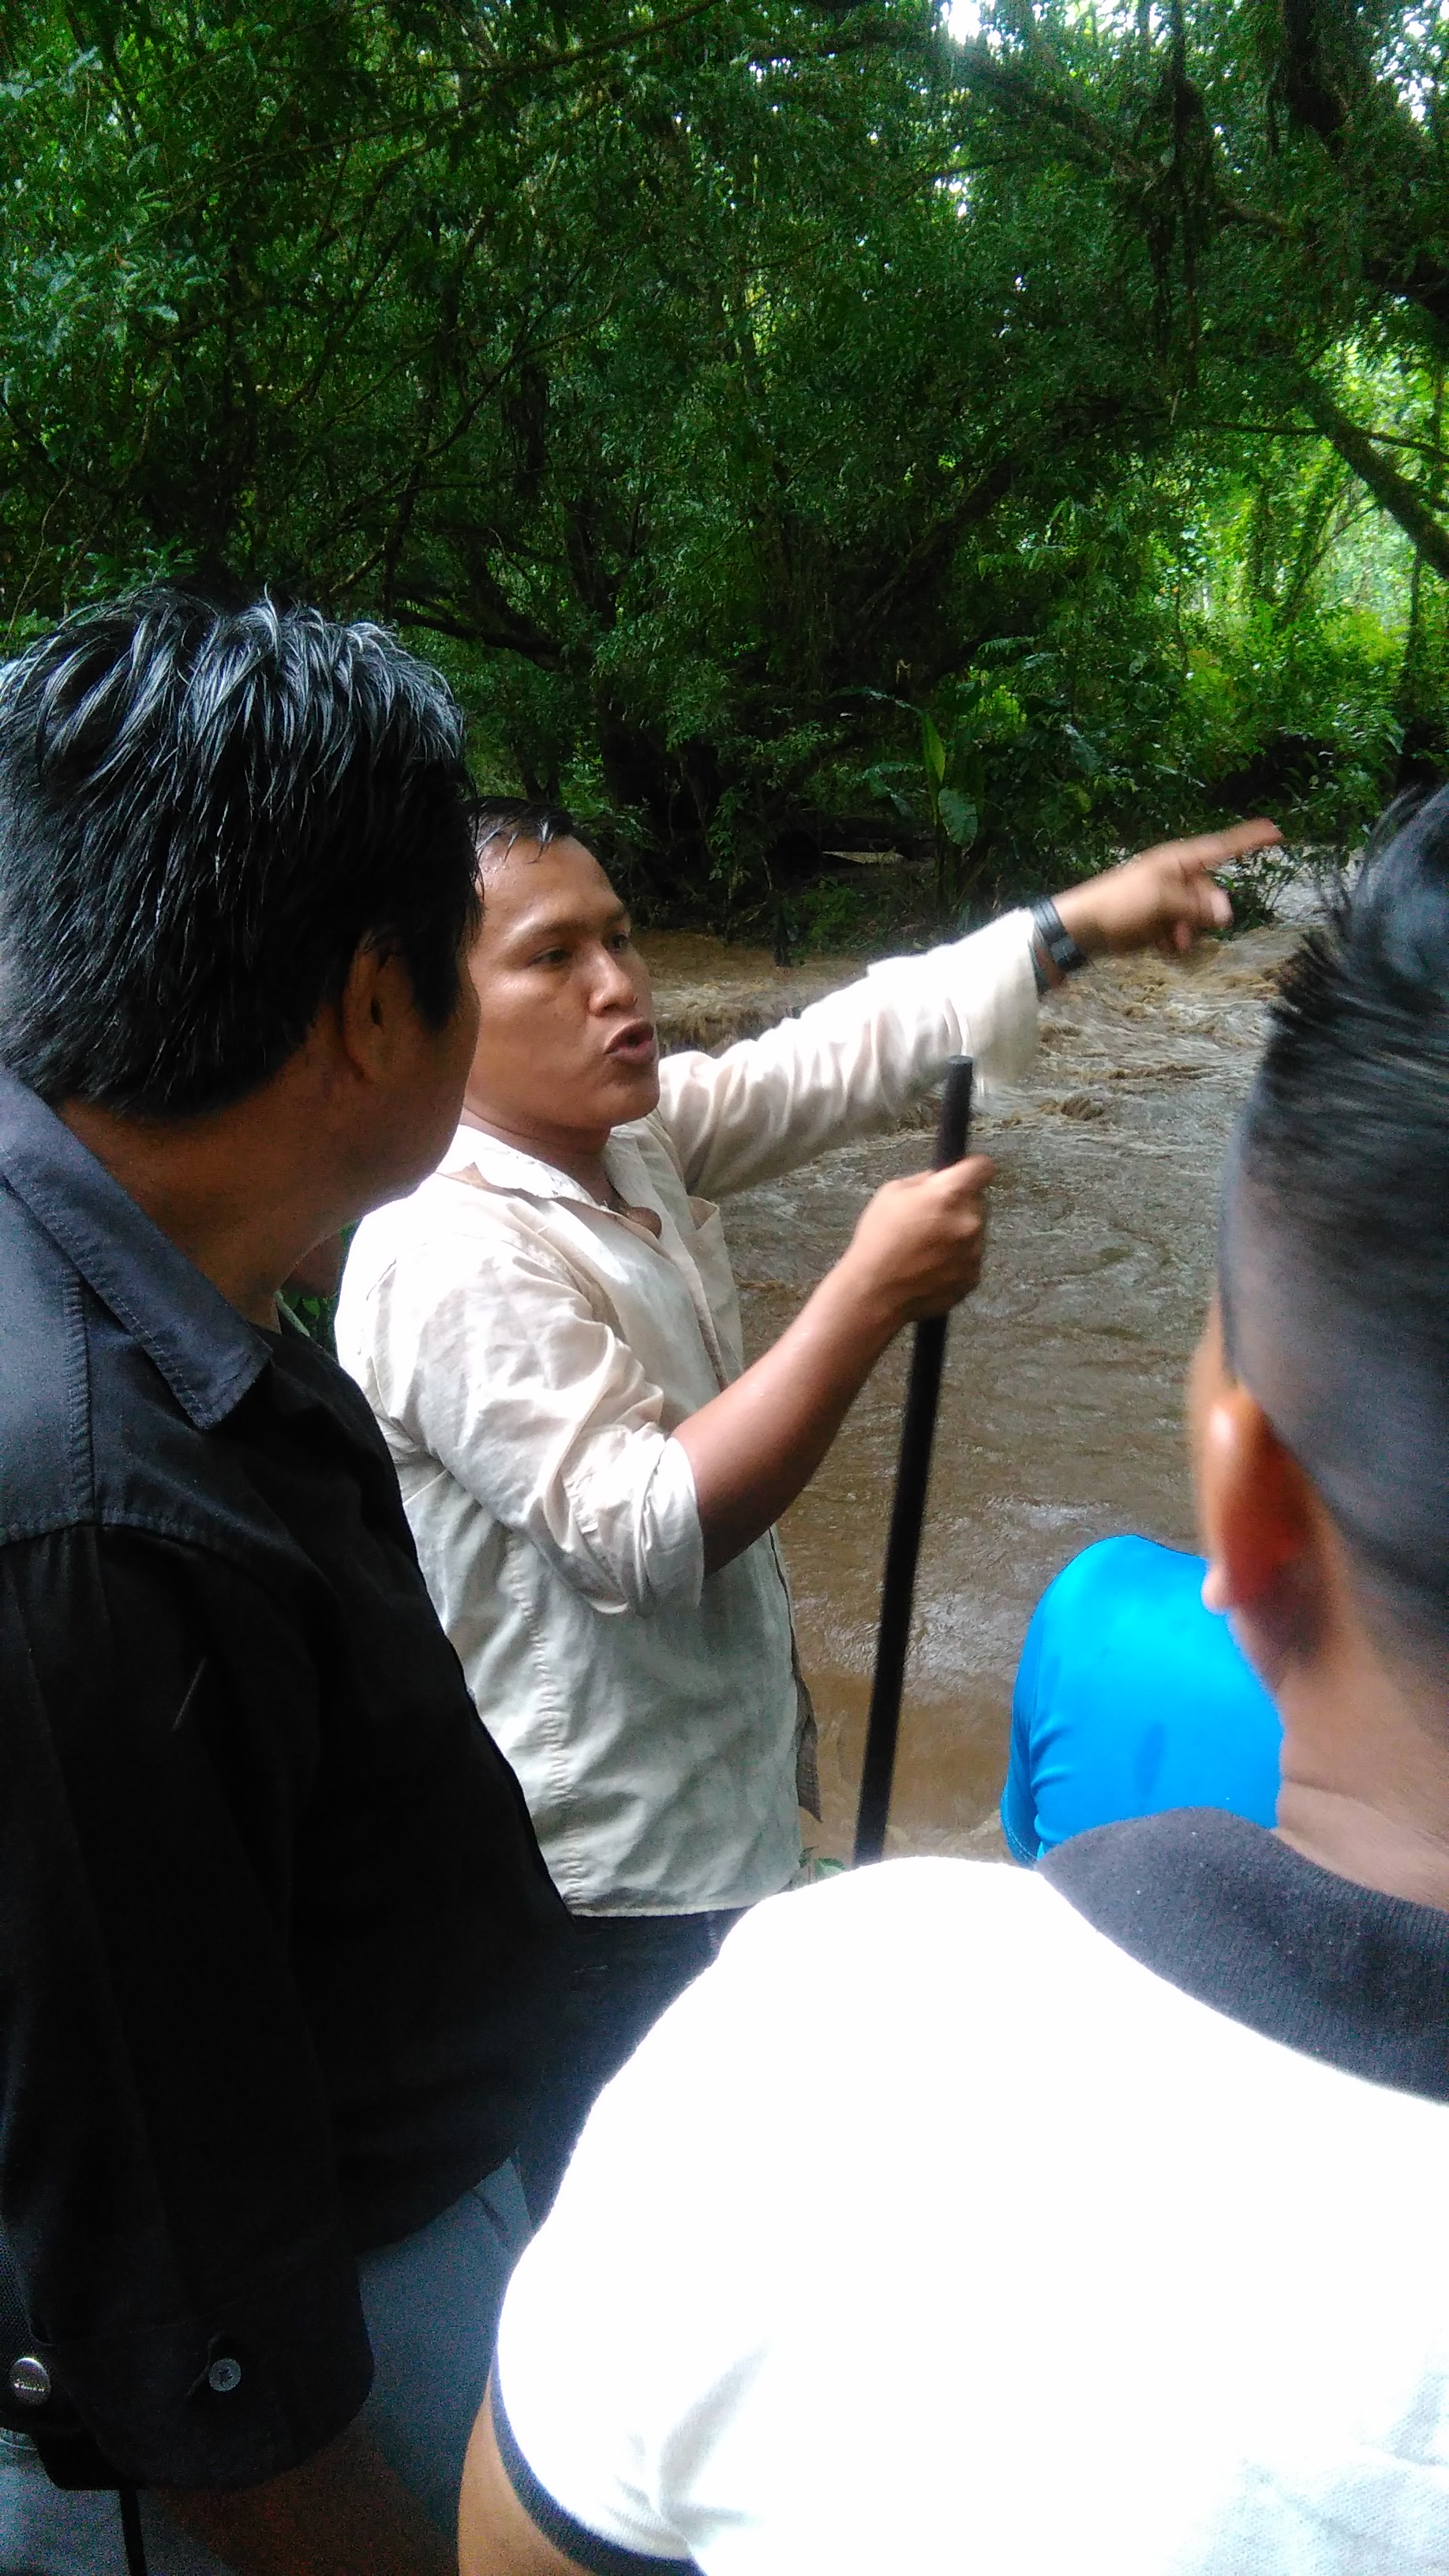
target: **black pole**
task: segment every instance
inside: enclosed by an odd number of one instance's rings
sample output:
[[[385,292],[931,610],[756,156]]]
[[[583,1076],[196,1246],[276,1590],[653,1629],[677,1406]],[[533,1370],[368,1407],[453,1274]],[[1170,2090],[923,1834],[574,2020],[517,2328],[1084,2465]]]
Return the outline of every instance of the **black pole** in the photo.
[[[148,2576],[143,2531],[136,2488],[127,2482],[120,2482],[118,2497],[124,2551],[128,2576]]]
[[[856,1826],[854,1861],[856,1865],[881,1859],[889,1810],[920,1541],[927,1494],[948,1318],[927,1318],[916,1325],[883,1581],[877,1653]],[[973,1079],[972,1059],[963,1056],[951,1059],[946,1072],[933,1167],[940,1170],[960,1160],[967,1150]]]

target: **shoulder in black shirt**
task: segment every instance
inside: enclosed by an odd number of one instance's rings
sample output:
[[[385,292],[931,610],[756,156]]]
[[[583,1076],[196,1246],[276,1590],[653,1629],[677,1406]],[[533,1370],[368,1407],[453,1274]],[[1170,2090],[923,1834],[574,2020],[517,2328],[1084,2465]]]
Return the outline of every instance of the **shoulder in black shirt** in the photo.
[[[115,2466],[142,2481],[180,2486],[255,2483],[311,2455],[352,2420],[371,2378],[353,2257],[419,2228],[510,2153],[552,2017],[566,1916],[546,1874],[517,1783],[480,1722],[424,1589],[391,1463],[362,1396],[303,1336],[261,1334],[240,1317],[33,1094],[0,1074],[0,2088],[0,2207],[40,2349]],[[205,2374],[221,2347],[244,2363],[237,2389],[218,2397]]]

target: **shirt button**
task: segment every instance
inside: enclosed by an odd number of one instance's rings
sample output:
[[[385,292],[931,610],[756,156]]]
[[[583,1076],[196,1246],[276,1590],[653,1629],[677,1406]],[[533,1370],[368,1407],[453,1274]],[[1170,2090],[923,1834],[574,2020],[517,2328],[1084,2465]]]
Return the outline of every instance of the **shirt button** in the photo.
[[[230,2393],[238,2387],[242,2378],[241,2364],[234,2358],[224,2356],[218,2358],[211,2363],[206,2373],[207,2383],[214,2392],[220,2394]]]
[[[14,2360],[9,2373],[9,2384],[12,2395],[23,2406],[40,2407],[47,2403],[52,2393],[52,2385],[48,2369],[37,2356],[24,2355]]]

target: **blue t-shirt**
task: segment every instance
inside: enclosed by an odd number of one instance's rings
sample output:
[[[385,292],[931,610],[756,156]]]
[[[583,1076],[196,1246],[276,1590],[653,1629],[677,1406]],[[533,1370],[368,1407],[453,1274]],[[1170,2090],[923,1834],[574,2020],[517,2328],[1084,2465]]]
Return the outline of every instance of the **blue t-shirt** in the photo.
[[[1203,1559],[1125,1535],[1092,1545],[1067,1566],[1043,1595],[1027,1633],[1014,1689],[1010,1767],[1001,1805],[1002,1826],[1014,1855],[1025,1863],[1089,1827],[1184,1807],[1218,1807],[1268,1827],[1275,1821],[1281,1730],[1273,1704],[1236,1645],[1226,1621],[1202,1605]]]

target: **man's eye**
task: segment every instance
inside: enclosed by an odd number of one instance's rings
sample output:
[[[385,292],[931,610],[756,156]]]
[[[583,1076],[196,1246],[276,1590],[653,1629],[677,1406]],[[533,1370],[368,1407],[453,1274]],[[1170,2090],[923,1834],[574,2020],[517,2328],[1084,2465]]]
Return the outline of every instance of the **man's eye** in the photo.
[[[568,963],[570,951],[563,947],[555,947],[539,953],[535,956],[533,963],[544,966],[555,966]]]

